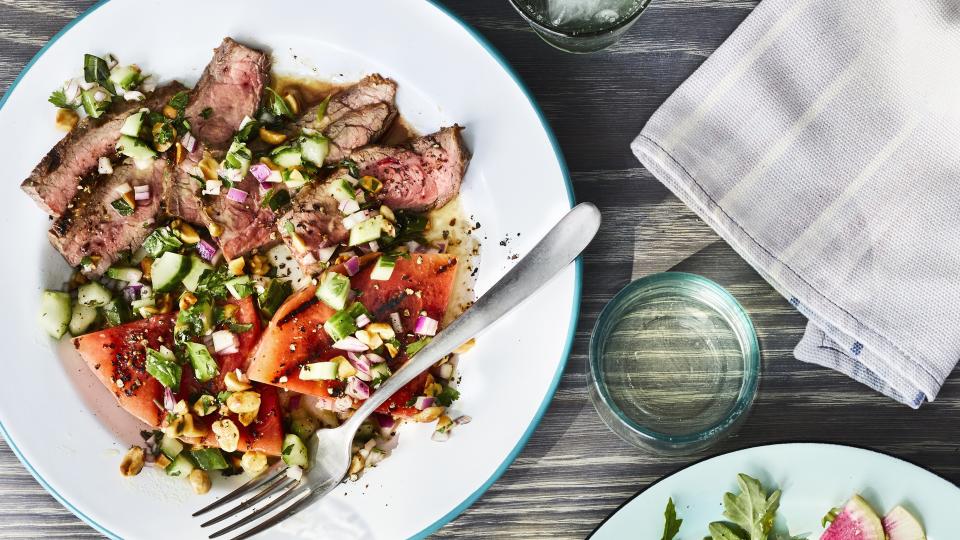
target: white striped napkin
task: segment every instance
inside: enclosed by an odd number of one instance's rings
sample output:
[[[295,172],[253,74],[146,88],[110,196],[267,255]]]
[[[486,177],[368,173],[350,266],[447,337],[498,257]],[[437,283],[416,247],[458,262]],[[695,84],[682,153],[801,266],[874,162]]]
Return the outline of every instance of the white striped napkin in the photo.
[[[708,223],[811,321],[794,354],[801,360],[834,368],[913,408],[934,397],[960,356],[960,78],[956,64],[960,54],[960,3],[955,0],[764,0],[739,28],[655,113],[631,147],[647,168]]]

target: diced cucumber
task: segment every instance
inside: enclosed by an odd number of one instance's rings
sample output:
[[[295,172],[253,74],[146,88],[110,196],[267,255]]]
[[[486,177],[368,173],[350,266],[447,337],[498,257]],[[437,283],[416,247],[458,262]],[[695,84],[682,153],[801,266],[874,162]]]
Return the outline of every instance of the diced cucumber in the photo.
[[[125,90],[129,90],[136,86],[140,81],[140,69],[134,65],[129,65],[125,66],[117,66],[112,69],[110,73],[109,80],[116,87]]]
[[[254,290],[253,283],[250,277],[246,275],[242,275],[231,279],[225,282],[225,286],[232,296],[237,299],[241,299],[251,295]]]
[[[290,428],[291,432],[303,440],[307,439],[316,432],[319,427],[319,421],[304,409],[299,408],[293,410],[290,414]]]
[[[188,477],[195,467],[186,454],[187,453],[181,452],[176,457],[165,469],[167,476],[184,477]]]
[[[351,285],[350,280],[347,276],[334,272],[327,272],[323,277],[316,291],[317,298],[335,310],[342,310],[345,306],[351,291]]]
[[[208,270],[213,270],[212,266],[208,264],[199,257],[195,255],[190,255],[190,268],[187,274],[182,280],[183,285],[188,290],[192,292],[196,291],[201,275]]]
[[[385,281],[390,279],[393,273],[396,263],[397,257],[392,255],[381,255],[378,259],[373,268],[370,275],[370,280],[378,280]]]
[[[189,272],[191,264],[190,259],[182,255],[172,252],[167,252],[153,262],[151,273],[153,288],[159,292],[169,291],[182,281],[182,280]]]
[[[306,469],[309,465],[309,454],[306,446],[301,438],[294,434],[290,433],[285,435],[282,444],[282,449],[281,456],[284,462],[290,466],[296,466]]]
[[[324,161],[329,152],[329,139],[321,135],[313,135],[305,138],[301,145],[302,158],[310,162],[319,167],[324,166]]]
[[[85,333],[95,321],[97,317],[97,308],[77,303],[73,306],[71,318],[69,324],[70,333],[75,336],[81,335]]]
[[[67,331],[72,315],[70,297],[67,293],[58,291],[44,291],[41,296],[41,303],[39,317],[39,321],[42,328],[52,337],[59,339]]]
[[[359,223],[352,228],[350,232],[349,245],[354,246],[378,240],[387,228],[386,220],[382,215],[378,215]]]
[[[115,298],[103,306],[102,310],[107,323],[110,327],[118,326],[130,321],[131,317],[130,308],[125,301],[119,298]],[[151,304],[154,301],[150,299]]]
[[[271,318],[279,307],[292,293],[292,287],[289,281],[278,279],[271,279],[262,293],[258,296],[258,302],[261,310],[267,318]]]
[[[127,135],[121,135],[117,143],[117,151],[123,155],[131,158],[140,165],[149,161],[156,157],[157,153],[149,146],[140,139]]]
[[[288,168],[302,165],[301,150],[291,146],[282,146],[275,149],[271,153],[271,158],[275,163],[281,167]]]
[[[161,440],[159,447],[160,452],[170,460],[175,460],[184,449],[183,443],[174,437],[164,436]]]
[[[324,323],[324,329],[333,341],[337,341],[352,334],[357,331],[356,318],[362,314],[371,315],[360,302],[356,302],[347,308],[337,312]]]
[[[222,452],[219,448],[204,448],[202,449],[195,449],[190,451],[190,455],[200,468],[204,470],[218,470],[227,469],[229,466]]]
[[[106,98],[98,102],[95,97],[98,92],[104,93],[104,90],[98,89],[95,87],[81,92],[81,103],[86,114],[92,118],[97,118],[103,114],[108,109],[110,104],[110,100]]]
[[[308,179],[297,169],[288,169],[282,172],[282,178],[288,189],[296,189],[302,187],[308,183]]]
[[[114,266],[109,268],[106,273],[107,276],[113,279],[128,282],[137,282],[142,278],[143,273],[140,269],[131,267]]]
[[[151,297],[146,297],[139,300],[132,301],[130,306],[133,311],[137,313],[142,317],[148,317],[149,315],[146,308],[155,307],[155,300]]]
[[[382,382],[393,374],[385,362],[374,364],[370,369],[371,384],[375,387],[379,386]]]
[[[106,305],[112,298],[112,292],[99,283],[93,281],[78,287],[78,303],[87,306],[98,307]]]
[[[224,165],[229,168],[236,169],[240,171],[239,177],[241,178],[247,174],[252,158],[252,154],[246,144],[240,141],[234,140],[229,148],[224,160]]]
[[[204,344],[189,342],[185,344],[190,361],[194,371],[195,376],[199,382],[205,382],[210,380],[215,377],[218,371],[217,364],[207,348]]]
[[[120,131],[122,135],[125,135],[130,137],[137,138],[141,129],[146,110],[141,110],[132,114],[125,119]]]
[[[338,370],[339,366],[338,362],[327,361],[325,362],[318,362],[306,364],[302,366],[299,376],[300,380],[333,380],[338,378]]]
[[[334,197],[337,201],[342,202],[350,200],[355,200],[356,194],[353,184],[345,178],[341,177],[333,181],[328,188],[330,195]]]

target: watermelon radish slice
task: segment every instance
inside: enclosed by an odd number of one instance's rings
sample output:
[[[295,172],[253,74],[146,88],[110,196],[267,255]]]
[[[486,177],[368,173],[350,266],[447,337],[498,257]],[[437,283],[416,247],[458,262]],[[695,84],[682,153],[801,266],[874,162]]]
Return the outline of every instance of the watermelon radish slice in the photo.
[[[926,540],[925,532],[917,519],[907,510],[901,506],[897,506],[892,510],[883,518],[882,523],[884,529],[887,535],[888,540]]]
[[[867,502],[860,495],[854,495],[846,504],[833,521],[828,529],[821,535],[820,540],[885,540],[885,533],[880,519]]]

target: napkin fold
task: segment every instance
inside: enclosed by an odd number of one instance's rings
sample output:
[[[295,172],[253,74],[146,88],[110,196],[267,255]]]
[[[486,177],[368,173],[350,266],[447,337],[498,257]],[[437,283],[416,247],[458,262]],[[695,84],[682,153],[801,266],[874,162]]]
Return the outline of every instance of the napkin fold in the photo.
[[[764,0],[725,43],[656,111],[631,146],[638,159],[810,320],[807,330],[794,352],[798,359],[833,368],[913,408],[933,399],[960,356],[960,69],[960,4],[954,0]]]

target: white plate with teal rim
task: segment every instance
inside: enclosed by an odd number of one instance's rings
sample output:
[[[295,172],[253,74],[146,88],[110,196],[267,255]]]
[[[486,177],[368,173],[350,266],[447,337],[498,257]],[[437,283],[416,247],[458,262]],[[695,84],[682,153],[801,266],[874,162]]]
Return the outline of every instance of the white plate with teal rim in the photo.
[[[125,448],[139,442],[140,424],[121,410],[65,341],[59,347],[44,335],[35,322],[41,289],[61,287],[70,270],[46,240],[48,219],[17,187],[61,135],[54,127],[54,109],[46,100],[51,91],[80,72],[84,53],[113,54],[123,63],[137,63],[147,72],[193,85],[225,35],[272,51],[275,73],[348,82],[375,71],[399,81],[398,108],[418,132],[426,133],[455,122],[466,127],[464,135],[473,155],[460,198],[466,214],[481,225],[473,234],[482,242],[476,291],[483,293],[573,205],[572,190],[559,149],[538,108],[502,58],[480,36],[442,8],[429,2],[383,0],[255,2],[251,1],[115,0],[98,4],[70,24],[35,57],[0,102],[0,142],[6,150],[0,201],[0,223],[6,232],[7,263],[0,272],[7,289],[3,300],[19,314],[7,318],[5,375],[0,380],[0,426],[7,441],[36,479],[69,509],[108,537],[145,539],[198,538],[202,532],[189,514],[230,489],[229,482],[219,480],[210,495],[195,496],[186,482],[172,482],[154,469],[126,479],[117,470]],[[269,538],[401,538],[426,536],[461,513],[503,473],[531,435],[555,391],[572,342],[579,301],[579,265],[573,265],[479,339],[476,347],[461,358],[461,398],[454,412],[474,418],[445,443],[432,442],[430,425],[404,426],[396,452],[356,483],[346,484],[314,506],[265,535]]]
[[[787,443],[754,447],[718,456],[696,463],[653,484],[636,495],[607,518],[590,537],[591,540],[660,540],[663,532],[665,507],[669,498],[674,500],[678,518],[684,520],[675,540],[700,540],[708,536],[708,523],[724,520],[722,499],[725,492],[738,493],[737,474],[744,473],[760,480],[767,490],[780,489],[782,493],[776,531],[793,535],[807,534],[810,539],[818,539],[824,530],[821,520],[831,508],[842,506],[853,495],[858,493],[881,515],[898,505],[905,507],[922,522],[929,540],[955,540],[960,530],[960,488],[928,470],[891,456],[869,450],[839,445],[811,443]]]

